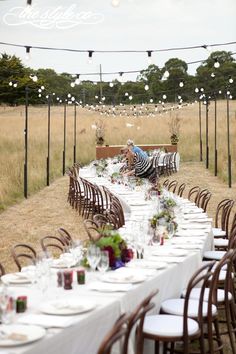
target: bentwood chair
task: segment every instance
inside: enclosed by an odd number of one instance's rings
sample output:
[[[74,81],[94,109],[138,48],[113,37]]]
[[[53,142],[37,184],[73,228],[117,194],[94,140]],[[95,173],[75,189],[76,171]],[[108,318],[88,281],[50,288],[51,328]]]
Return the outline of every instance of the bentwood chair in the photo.
[[[69,232],[63,228],[60,228],[57,230],[60,236],[60,237],[64,243],[68,246],[71,246],[73,243],[73,239]]]
[[[214,237],[217,238],[217,237],[222,238],[222,237],[227,238],[227,236],[229,232],[229,226],[230,214],[234,205],[235,201],[230,199],[224,199],[218,204],[216,212],[215,221],[215,228],[212,229]]]
[[[5,269],[1,263],[0,264],[0,279],[1,277],[1,276],[5,275]]]
[[[199,186],[195,186],[191,188],[188,193],[188,199],[192,201],[197,204],[200,192],[200,188]]]
[[[63,240],[59,237],[55,236],[46,236],[42,238],[41,237],[40,242],[42,249],[46,255],[50,252],[52,251],[53,254],[58,255],[58,253],[61,254],[65,252],[67,247],[65,240]]]
[[[204,189],[200,191],[199,196],[197,201],[197,205],[198,207],[203,209],[205,213],[207,209],[207,206],[210,200],[212,195],[210,191],[208,189]]]
[[[183,193],[185,189],[186,185],[187,184],[183,183],[180,185],[179,186],[177,191],[177,195],[181,197],[183,196]]]
[[[163,183],[163,187],[168,188],[169,183],[170,183],[169,179],[166,179]]]
[[[129,354],[129,338],[131,333],[135,328],[135,354],[143,354],[143,336],[142,338],[144,320],[147,313],[152,310],[155,306],[155,305],[151,300],[158,294],[159,290],[154,290],[138,305],[130,315],[129,317],[128,324],[128,328],[124,343],[124,354]]]
[[[109,219],[109,217],[103,214],[95,214],[93,217],[93,219],[100,229],[102,229],[107,226],[108,226],[112,229],[114,229],[114,225]]]
[[[36,252],[33,247],[27,244],[23,243],[21,243],[14,245],[11,249],[11,254],[17,266],[19,271],[21,271],[21,268],[26,265],[30,262],[30,264],[35,264],[36,262],[37,253]]]
[[[155,341],[155,354],[159,353],[160,347],[160,343],[163,343],[164,347],[164,353],[168,350],[173,353],[177,342],[182,342],[183,344],[182,353],[189,354],[189,346],[191,341],[198,340],[201,351],[202,354],[205,353],[203,337],[203,309],[206,313],[207,304],[203,301],[207,282],[212,274],[212,268],[215,262],[211,262],[201,267],[192,277],[189,282],[187,287],[185,299],[176,299],[177,303],[181,300],[181,304],[174,305],[181,309],[177,312],[165,311],[166,306],[164,301],[162,305],[162,313],[157,315],[146,316],[143,326],[143,332],[142,337],[143,339],[147,338]],[[195,305],[190,299],[190,295],[193,288],[201,284],[201,294],[199,302]],[[193,310],[196,314],[193,320],[192,315]],[[214,314],[216,314],[216,308],[214,307]],[[166,300],[170,302],[172,300]]]
[[[168,188],[167,186],[168,191],[170,191],[174,193],[176,192],[177,184],[178,186],[178,181],[174,180],[172,181],[168,184]]]
[[[112,352],[112,348],[114,344],[123,339],[124,339],[127,333],[127,329],[128,329],[127,325],[129,316],[123,313],[115,323],[111,329],[103,340],[98,350],[97,354],[109,354]],[[120,352],[120,353],[125,354],[124,350],[122,348]]]
[[[87,219],[83,221],[84,227],[90,241],[94,242],[100,239],[101,237],[101,233],[99,231],[99,226],[96,222],[91,219]]]

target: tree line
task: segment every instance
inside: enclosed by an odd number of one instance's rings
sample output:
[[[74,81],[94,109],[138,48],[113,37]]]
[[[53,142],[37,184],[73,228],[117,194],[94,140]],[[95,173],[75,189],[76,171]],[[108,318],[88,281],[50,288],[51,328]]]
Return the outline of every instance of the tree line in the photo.
[[[162,69],[155,65],[149,65],[147,69],[141,71],[137,77],[136,81],[121,82],[117,79],[112,81],[112,84],[103,81],[96,84],[88,80],[83,81],[71,88],[71,83],[75,82],[75,78],[70,74],[66,73],[58,74],[52,69],[42,69],[34,70],[29,67],[24,66],[20,59],[15,56],[11,56],[5,53],[1,54],[0,63],[0,104],[19,105],[25,103],[25,89],[28,88],[29,92],[29,104],[40,104],[45,103],[45,94],[51,94],[52,104],[60,103],[59,99],[63,101],[68,98],[68,92],[83,104],[103,104],[116,105],[122,103],[126,104],[130,103],[134,104],[151,102],[156,103],[160,101],[177,102],[183,100],[183,102],[199,99],[200,89],[203,88],[206,96],[215,95],[221,98],[225,97],[228,90],[234,99],[236,95],[236,62],[231,52],[223,51],[217,51],[211,53],[207,59],[197,68],[195,76],[188,73],[188,66],[186,62],[177,58],[172,58],[167,61]],[[38,79],[36,83],[32,79],[35,74]],[[41,92],[39,91],[41,86],[46,89]],[[219,67],[215,67],[216,61],[220,64]],[[197,87],[199,92],[195,92]]]

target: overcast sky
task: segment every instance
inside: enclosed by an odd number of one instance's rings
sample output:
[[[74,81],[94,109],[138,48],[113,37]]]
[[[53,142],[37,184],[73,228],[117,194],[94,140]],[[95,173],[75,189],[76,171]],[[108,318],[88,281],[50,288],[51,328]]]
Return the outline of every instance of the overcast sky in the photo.
[[[33,6],[30,13],[26,16],[22,11],[26,8],[26,0],[0,0],[0,41],[26,45],[54,47],[61,47],[90,50],[119,50],[126,49],[143,50],[226,42],[236,41],[236,0],[120,0],[119,7],[113,7],[110,0],[32,0]],[[103,71],[123,71],[144,69],[147,65],[147,54],[94,54],[92,65],[88,63],[87,54],[32,50],[30,61],[26,62],[24,48],[16,48],[0,45],[0,52],[5,52],[19,56],[25,64],[35,68],[52,68],[59,72],[82,73],[97,72],[101,63]],[[193,50],[159,53],[153,54],[153,63],[161,67],[170,57],[178,57],[188,62],[207,58],[208,52],[202,48]],[[236,52],[236,44],[231,46],[214,48],[214,50],[230,50]],[[188,67],[190,73],[195,73],[196,66],[192,65]],[[62,18],[55,19],[60,14],[68,19],[62,22]],[[132,75],[127,75],[125,79],[134,79]],[[99,77],[89,77],[97,81]],[[113,77],[106,77],[107,81]],[[86,18],[81,17],[86,13]]]

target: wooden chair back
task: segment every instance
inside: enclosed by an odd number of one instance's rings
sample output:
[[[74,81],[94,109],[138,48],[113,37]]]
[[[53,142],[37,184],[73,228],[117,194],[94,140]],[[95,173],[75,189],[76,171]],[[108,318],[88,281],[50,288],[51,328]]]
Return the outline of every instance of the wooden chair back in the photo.
[[[27,244],[23,243],[21,243],[14,245],[11,249],[11,254],[17,266],[19,271],[21,271],[21,268],[25,265],[25,261],[30,261],[31,264],[35,264],[36,260],[37,254],[33,247]]]

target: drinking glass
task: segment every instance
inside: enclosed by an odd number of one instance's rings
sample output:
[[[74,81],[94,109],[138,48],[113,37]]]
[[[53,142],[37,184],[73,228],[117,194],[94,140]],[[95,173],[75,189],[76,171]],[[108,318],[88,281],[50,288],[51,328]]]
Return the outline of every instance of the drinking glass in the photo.
[[[99,271],[102,273],[104,273],[108,270],[109,266],[109,252],[107,251],[101,251],[101,254],[100,259],[97,266]]]
[[[168,238],[170,239],[174,236],[175,232],[175,228],[173,222],[170,222],[167,226]]]
[[[4,324],[8,324],[12,322],[14,318],[15,310],[15,306],[13,298],[10,296],[8,290],[6,286],[3,286],[0,292],[0,322],[2,322]]]
[[[101,252],[99,248],[95,245],[90,245],[88,249],[87,250],[87,259],[90,266],[93,271],[95,271],[98,264],[100,260],[101,256]]]

